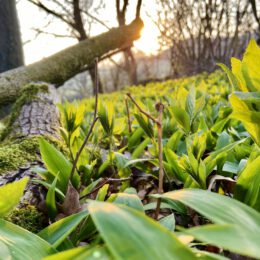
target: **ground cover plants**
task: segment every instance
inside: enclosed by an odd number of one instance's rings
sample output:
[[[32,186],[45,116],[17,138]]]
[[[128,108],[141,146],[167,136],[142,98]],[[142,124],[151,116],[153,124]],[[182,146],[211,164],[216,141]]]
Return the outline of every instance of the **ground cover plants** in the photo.
[[[45,167],[33,169],[42,178],[33,180],[43,185],[47,188],[46,205],[50,224],[37,233],[33,233],[8,221],[7,217],[18,203],[28,181],[27,177],[19,181],[0,187],[0,259],[168,259],[233,259],[239,255],[256,259],[260,258],[260,148],[260,106],[260,50],[254,41],[251,41],[242,60],[232,59],[232,71],[224,65],[218,64],[225,72],[218,70],[211,74],[203,74],[192,77],[141,86],[129,87],[122,91],[105,95],[75,103],[66,103],[60,106],[63,124],[61,135],[66,146],[63,152],[43,138],[39,140],[41,156]]]

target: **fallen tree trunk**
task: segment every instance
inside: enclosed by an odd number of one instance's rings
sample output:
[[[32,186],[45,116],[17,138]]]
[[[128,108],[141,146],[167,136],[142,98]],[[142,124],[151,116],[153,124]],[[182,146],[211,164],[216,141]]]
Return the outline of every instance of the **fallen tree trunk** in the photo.
[[[29,179],[37,179],[40,177],[31,170],[37,166],[43,167],[41,160],[38,141],[39,137],[43,137],[57,144],[63,145],[59,135],[60,122],[60,114],[58,109],[55,104],[59,101],[56,94],[56,90],[54,86],[43,83],[36,84],[32,83],[22,88],[21,95],[14,104],[7,127],[1,136],[2,141],[0,145],[0,186],[19,180],[25,177],[29,177]],[[17,209],[12,212],[7,219],[31,231],[37,232],[48,223],[46,212],[45,195],[46,197],[46,188],[39,184],[29,181],[24,192],[24,195],[19,204]],[[32,215],[39,219],[32,223]]]
[[[83,41],[77,44],[40,61],[28,66],[25,66],[0,74],[0,107],[7,104],[14,102],[20,94],[21,87],[31,82],[43,81],[57,85],[61,84],[81,71],[86,66],[92,65],[95,58],[99,58],[109,52],[123,47],[130,46],[132,42],[140,37],[140,32],[143,26],[143,22],[138,18],[129,25],[116,28],[92,38]]]

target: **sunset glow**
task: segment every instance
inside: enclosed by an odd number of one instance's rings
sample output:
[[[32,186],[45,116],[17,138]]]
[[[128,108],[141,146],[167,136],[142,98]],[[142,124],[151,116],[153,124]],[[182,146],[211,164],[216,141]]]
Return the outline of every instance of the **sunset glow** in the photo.
[[[150,55],[155,54],[158,52],[160,45],[159,47],[158,37],[159,33],[155,26],[154,25],[150,23],[146,23],[143,30],[142,29],[141,38],[134,43],[134,46],[139,50],[143,52],[147,55]]]

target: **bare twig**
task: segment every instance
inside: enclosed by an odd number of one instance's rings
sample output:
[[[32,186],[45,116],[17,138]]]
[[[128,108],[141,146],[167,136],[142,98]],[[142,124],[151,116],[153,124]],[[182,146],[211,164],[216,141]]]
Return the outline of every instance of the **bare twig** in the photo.
[[[159,156],[158,154],[159,160],[159,182],[158,193],[161,194],[164,192],[163,187],[164,174],[163,165],[163,152],[162,133],[162,127],[163,111],[164,107],[162,103],[158,103],[156,106],[157,109],[159,113],[158,120],[160,123],[161,124],[157,124],[158,132],[158,150]],[[160,207],[161,201],[160,197],[157,201],[157,204],[155,214],[155,219],[159,219],[158,218],[160,211]]]
[[[164,106],[161,102],[157,104],[156,105],[156,110],[157,110],[159,114],[157,119],[142,109],[137,103],[131,95],[130,93],[127,93],[127,95],[132,101],[139,111],[145,115],[155,123],[156,123],[158,131],[158,150],[159,170],[159,178],[158,193],[161,194],[164,192],[163,189],[164,174],[163,165],[163,154],[162,131],[162,123]],[[160,209],[161,199],[158,199],[156,208],[155,213],[155,219],[158,219],[159,213],[160,213]]]
[[[132,178],[130,177],[126,177],[128,178],[120,178],[118,179],[114,178],[110,178],[104,179],[104,181],[94,189],[90,192],[86,194],[81,197],[80,196],[80,200],[87,197],[92,194],[94,193],[105,185],[105,184],[113,182],[116,183],[118,183],[132,180]]]
[[[128,121],[128,128],[130,134],[132,131],[131,126],[131,122],[129,109],[128,102],[127,98],[126,97],[125,102],[127,115]]]
[[[130,93],[125,94],[127,95],[138,109],[139,111],[145,115],[155,123],[157,124],[161,124],[160,122],[151,115],[142,109],[137,103],[131,95]]]
[[[99,89],[98,82],[98,60],[96,57],[95,62],[95,104],[93,120],[88,132],[79,150],[77,151],[74,162],[73,161],[73,166],[71,171],[70,178],[72,180],[74,173],[76,169],[77,163],[82,152],[87,143],[90,136],[93,130],[95,124],[98,119],[97,115],[98,99],[98,87]]]

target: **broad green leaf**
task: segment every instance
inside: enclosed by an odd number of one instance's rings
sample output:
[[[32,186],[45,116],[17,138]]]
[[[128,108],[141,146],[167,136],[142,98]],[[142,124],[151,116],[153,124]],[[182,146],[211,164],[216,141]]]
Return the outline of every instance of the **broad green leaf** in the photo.
[[[74,231],[81,221],[88,216],[88,211],[84,211],[80,212],[62,219],[50,225],[38,233],[38,236],[45,240],[49,243],[55,248],[59,246],[68,236],[72,231]]]
[[[162,195],[155,195],[155,197],[159,197],[164,199],[175,200],[179,201],[195,210],[206,217],[213,222],[217,224],[227,224],[235,227],[233,231],[229,231],[230,237],[226,240],[236,241],[237,232],[241,232],[247,241],[247,255],[254,257],[259,257],[260,253],[259,242],[258,240],[260,232],[260,214],[256,211],[248,206],[238,201],[225,196],[210,192],[197,189],[188,189],[186,190],[182,190],[166,193]],[[235,245],[235,242],[231,250],[236,246],[235,252],[241,253],[240,244]],[[219,237],[219,245],[223,245],[223,237]],[[228,247],[230,242],[229,242],[224,245]],[[241,239],[241,243],[245,243],[243,241]],[[219,232],[216,232],[216,237]]]
[[[103,104],[100,105],[98,112],[99,119],[103,128],[108,135],[110,135],[113,133],[114,121],[114,108],[111,102],[109,102],[106,106]]]
[[[218,63],[217,65],[226,73],[229,80],[231,84],[233,91],[236,90],[241,89],[239,83],[237,79],[229,68],[224,64]]]
[[[177,201],[167,201],[167,203],[161,202],[160,207],[161,209],[165,209],[165,208],[169,209],[173,209],[174,210],[180,214],[184,214],[185,215],[187,214],[187,210],[185,206],[181,203]],[[144,205],[144,210],[155,210],[157,206],[157,202],[151,202],[151,203]]]
[[[10,251],[6,244],[4,244],[4,243],[0,241],[0,253],[1,251],[0,259],[3,260],[12,260],[11,252]]]
[[[175,174],[176,178],[180,181],[184,183],[185,182],[187,177],[183,170],[180,166],[179,162],[178,161],[178,156],[171,150],[167,148],[165,148],[164,151],[164,153],[168,162],[172,168]]]
[[[201,241],[206,242],[212,245],[218,246],[230,251],[235,252],[242,255],[254,257],[259,256],[259,244],[255,243],[251,243],[252,240],[259,241],[259,234],[253,233],[255,234],[245,233],[239,228],[235,225],[205,225],[186,230],[186,233],[192,235],[197,239]]]
[[[149,143],[151,142],[151,140],[148,136],[145,140],[140,143],[141,144],[137,146],[133,152],[131,157],[132,159],[136,159],[141,156],[144,151]]]
[[[129,160],[124,166],[124,168],[126,168],[130,166],[132,166],[138,163],[143,162],[147,162],[153,160],[150,158],[141,158],[137,159]]]
[[[20,180],[0,187],[0,218],[2,218],[12,211],[14,207],[18,204],[24,192],[24,190],[29,179],[27,177]]]
[[[22,228],[0,218],[0,243],[5,244],[9,251],[13,260],[40,260],[44,257],[57,252],[53,247],[44,240],[36,235]]]
[[[100,188],[96,197],[96,200],[100,201],[104,201],[107,194],[109,188],[109,184],[106,184]]]
[[[240,60],[233,57],[232,59],[231,57],[231,65],[233,74],[235,75],[238,82],[239,89],[242,91],[247,92],[248,90],[247,86],[242,73],[242,62]]]
[[[183,109],[179,107],[175,106],[173,108],[172,106],[172,111],[176,120],[179,125],[183,130],[187,135],[190,131],[190,117],[188,113]]]
[[[174,214],[171,214],[167,216],[160,219],[159,222],[162,225],[170,231],[174,231],[175,229],[175,218]]]
[[[140,199],[137,194],[132,194],[124,192],[125,193],[116,193],[115,196],[115,200],[114,198],[113,203],[121,205],[125,205],[135,209],[139,211],[144,212],[143,204],[142,203]]]
[[[260,146],[260,128],[259,124],[260,120],[260,112],[258,112],[250,110],[246,103],[240,99],[234,94],[232,94],[229,98],[229,100],[232,106],[234,112],[233,112],[231,116],[236,119],[241,121],[251,136],[254,141]]]
[[[65,158],[63,154],[59,151],[52,145],[42,138],[39,140],[41,155],[46,167],[50,173],[52,173],[55,177],[59,172],[58,183],[57,181],[58,188],[60,188],[64,194],[66,192],[70,175],[72,168],[72,164]]]
[[[211,153],[208,157],[204,159],[204,162],[206,166],[206,171],[207,177],[210,174],[216,165],[216,161],[227,152],[231,150],[237,145],[245,141],[247,139],[244,139],[237,141],[225,146],[222,148],[218,150]]]
[[[108,251],[105,247],[95,246],[93,247],[80,247],[62,252],[52,255],[41,260],[97,260],[113,260],[113,259]]]
[[[259,156],[254,160],[252,161],[247,163],[246,167],[239,176],[237,180],[237,184],[235,188],[234,198],[235,198],[254,208],[259,211],[260,211],[260,156]]]
[[[211,192],[198,189],[188,189],[184,190],[179,190],[177,191],[164,193],[163,195],[156,195],[156,197],[161,197],[167,199],[177,200],[199,212],[201,214],[205,216],[212,221],[218,224],[233,224],[238,225],[247,229],[252,232],[257,232],[260,228],[260,215],[257,211],[238,201],[225,196],[221,195]]]
[[[58,173],[55,178],[52,184],[48,190],[46,197],[46,205],[48,210],[48,214],[49,216],[52,220],[55,219],[56,215],[57,215],[57,211],[55,195],[55,190],[57,181],[59,174],[60,173]]]
[[[148,137],[153,138],[154,136],[153,126],[149,119],[145,119],[143,115],[139,113],[134,115],[138,122],[140,126],[146,134]]]
[[[248,88],[251,91],[260,91],[260,78],[259,74],[260,66],[260,49],[255,40],[251,40],[247,48],[242,61],[242,73]]]
[[[182,244],[175,235],[159,224],[140,212],[128,207],[120,206],[120,207],[110,203],[91,202],[88,208],[92,218],[101,236],[104,240],[109,250],[115,259],[129,259],[127,260],[144,259],[154,260],[163,259],[167,260],[174,259],[182,259],[184,260],[196,258],[190,249]]]
[[[191,120],[194,118],[196,102],[196,91],[194,86],[193,85],[189,91],[189,93],[186,100],[186,106],[185,108],[188,113]]]
[[[128,142],[128,148],[131,150],[137,146],[140,142],[141,137],[143,136],[144,132],[142,128],[137,128],[133,133],[129,139]]]

